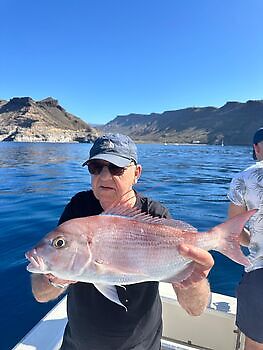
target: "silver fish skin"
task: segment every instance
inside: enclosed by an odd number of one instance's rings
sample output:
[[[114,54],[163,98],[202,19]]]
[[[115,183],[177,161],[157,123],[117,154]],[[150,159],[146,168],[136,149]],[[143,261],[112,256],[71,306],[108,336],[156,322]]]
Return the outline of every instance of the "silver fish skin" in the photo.
[[[46,274],[51,273],[55,276],[62,279],[92,283],[108,298],[119,304],[113,285],[126,285],[148,281],[158,281],[179,282],[191,275],[193,268],[192,261],[178,254],[178,244],[183,243],[190,244],[205,250],[217,250],[236,262],[248,267],[249,261],[240,250],[239,236],[245,224],[257,210],[249,211],[230,219],[206,232],[199,233],[195,228],[185,222],[168,219],[154,218],[135,209],[116,208],[100,215],[74,219],[67,221],[59,226],[42,239],[32,250],[25,254],[30,263],[27,268],[29,272]],[[111,292],[114,296],[108,296]]]

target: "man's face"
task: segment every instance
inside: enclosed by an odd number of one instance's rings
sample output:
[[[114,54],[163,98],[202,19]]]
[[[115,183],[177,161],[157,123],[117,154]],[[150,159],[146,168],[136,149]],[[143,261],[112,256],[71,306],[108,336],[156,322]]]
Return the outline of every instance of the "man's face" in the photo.
[[[109,167],[110,163],[106,161],[100,160],[93,160],[92,163],[100,166],[101,170],[99,174],[91,175],[92,184],[92,188],[95,196],[100,202],[100,203],[105,211],[108,208],[113,204],[117,204],[121,199],[129,199],[129,192],[130,192],[130,196],[134,194],[129,191],[133,190],[132,189],[132,185],[136,183],[141,173],[141,166],[131,163],[128,167],[124,168],[123,173],[119,175],[115,175],[111,173]]]

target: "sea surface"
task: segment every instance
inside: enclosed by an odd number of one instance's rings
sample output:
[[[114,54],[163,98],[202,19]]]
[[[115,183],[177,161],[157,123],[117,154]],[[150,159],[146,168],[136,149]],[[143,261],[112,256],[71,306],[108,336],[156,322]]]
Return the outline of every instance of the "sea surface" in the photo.
[[[1,142],[0,147],[0,271],[1,280],[0,297],[1,302],[0,325],[1,332],[0,343],[0,350],[9,350],[41,319],[50,308],[54,306],[54,302],[43,304],[34,301],[31,291],[29,274],[26,270],[27,262],[23,254],[56,225],[65,205],[76,192],[90,188],[90,177],[86,169],[81,166],[88,156],[91,144],[15,143],[7,143]],[[136,187],[138,191],[159,201],[168,207],[174,218],[189,222],[201,231],[207,230],[226,219],[228,205],[227,192],[231,178],[239,171],[252,164],[252,153],[250,147],[187,145],[138,144],[140,162],[143,166],[143,174]],[[213,291],[233,296],[244,268],[218,253],[214,253],[216,263],[209,277]]]

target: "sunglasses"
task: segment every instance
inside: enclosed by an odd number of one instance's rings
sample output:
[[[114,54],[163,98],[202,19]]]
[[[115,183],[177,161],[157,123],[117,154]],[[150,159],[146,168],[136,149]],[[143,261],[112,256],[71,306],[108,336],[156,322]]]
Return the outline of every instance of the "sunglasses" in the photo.
[[[120,176],[124,174],[125,170],[131,165],[133,165],[134,164],[130,164],[129,166],[125,167],[119,167],[111,163],[106,164],[94,161],[91,161],[87,164],[90,174],[95,175],[99,175],[105,166],[107,167],[111,175],[116,176]]]

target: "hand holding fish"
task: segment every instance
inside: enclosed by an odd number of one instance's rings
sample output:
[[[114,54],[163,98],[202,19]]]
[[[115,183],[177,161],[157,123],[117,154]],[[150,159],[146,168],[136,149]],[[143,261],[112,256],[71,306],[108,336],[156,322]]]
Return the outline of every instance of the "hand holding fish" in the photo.
[[[69,284],[73,283],[77,283],[75,281],[59,279],[51,274],[32,274],[31,278],[32,286],[32,291],[35,297],[38,302],[46,302],[50,300],[52,300],[56,298],[64,292],[65,292]]]
[[[68,287],[71,284],[77,283],[77,281],[67,280],[62,279],[58,278],[51,274],[47,274],[46,277],[47,277],[50,284],[51,285],[56,288],[59,288],[64,289]]]
[[[207,277],[210,271],[214,264],[214,260],[211,254],[204,250],[194,246],[185,244],[180,244],[178,247],[178,252],[183,256],[193,261],[194,263],[193,271],[189,277],[182,281],[177,283],[173,283],[174,288],[187,288],[198,282],[199,282]]]
[[[177,298],[181,306],[185,309],[188,314],[195,316],[199,316],[204,311],[207,306],[209,299],[210,291],[210,287],[206,277],[207,277],[210,271],[214,264],[214,261],[210,253],[204,250],[194,246],[185,244],[179,244],[178,249],[179,253],[186,258],[193,261],[193,267],[191,275],[184,280],[180,282],[174,283],[172,284],[176,294],[177,294]]]

